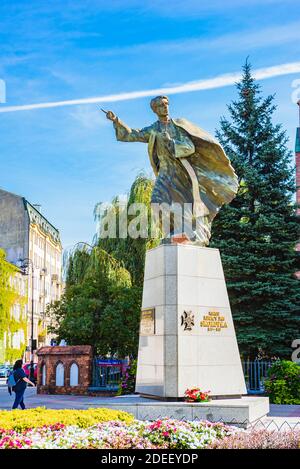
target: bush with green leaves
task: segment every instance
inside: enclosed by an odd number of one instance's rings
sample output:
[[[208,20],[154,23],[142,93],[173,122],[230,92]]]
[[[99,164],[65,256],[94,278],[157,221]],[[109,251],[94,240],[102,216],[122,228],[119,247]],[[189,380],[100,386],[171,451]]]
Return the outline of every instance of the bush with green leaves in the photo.
[[[271,367],[268,372],[268,378],[265,382],[265,389],[269,396],[271,404],[300,404],[300,366],[294,362],[286,360],[276,361]]]
[[[120,384],[120,386],[117,395],[129,394],[133,394],[135,391],[136,378],[137,366],[137,361],[136,359],[131,361],[129,365],[127,366],[126,371]]]

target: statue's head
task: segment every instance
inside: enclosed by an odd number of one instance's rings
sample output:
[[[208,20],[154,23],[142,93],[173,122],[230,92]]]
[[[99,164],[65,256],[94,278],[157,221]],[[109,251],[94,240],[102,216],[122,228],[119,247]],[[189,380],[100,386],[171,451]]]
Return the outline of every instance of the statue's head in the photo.
[[[156,113],[159,118],[163,118],[168,116],[169,112],[169,100],[167,96],[157,96],[151,100],[150,105],[154,113]]]

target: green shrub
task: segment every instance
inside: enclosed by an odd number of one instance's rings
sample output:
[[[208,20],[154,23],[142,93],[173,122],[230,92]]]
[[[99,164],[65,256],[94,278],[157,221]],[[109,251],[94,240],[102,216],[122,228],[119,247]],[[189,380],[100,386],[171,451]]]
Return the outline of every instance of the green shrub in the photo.
[[[126,371],[123,377],[118,390],[117,395],[129,394],[133,394],[135,391],[136,378],[137,368],[137,361],[136,359],[131,361],[129,365],[127,366]]]
[[[40,407],[41,408],[27,409],[22,411],[18,410],[8,411],[0,411],[0,429],[10,429],[20,431],[31,428],[37,428],[46,425],[53,425],[57,423],[68,425],[75,425],[82,428],[86,428],[99,423],[113,421],[122,421],[129,424],[133,422],[134,418],[131,414],[118,410],[114,410],[103,408],[90,409],[86,410],[66,409],[61,409],[57,410]]]
[[[274,363],[268,371],[268,378],[265,382],[265,389],[269,396],[271,404],[300,404],[300,366],[291,361],[283,360]]]

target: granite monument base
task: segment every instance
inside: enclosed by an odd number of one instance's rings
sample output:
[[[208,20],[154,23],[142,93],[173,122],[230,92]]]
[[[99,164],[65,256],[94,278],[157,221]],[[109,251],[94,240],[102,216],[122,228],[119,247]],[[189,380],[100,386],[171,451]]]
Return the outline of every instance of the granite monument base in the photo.
[[[164,244],[148,251],[146,255],[137,373],[136,391],[140,394],[169,400],[183,398],[187,388],[199,387],[204,391],[209,391],[212,397],[235,397],[247,394],[229,302],[219,250],[184,244]]]
[[[187,244],[165,244],[148,251],[146,256],[136,386],[136,392],[142,396],[140,401],[128,409],[139,419],[153,419],[161,417],[167,417],[221,421],[245,427],[262,418],[269,412],[269,399],[265,397],[246,396],[247,392],[235,332],[226,286],[220,255],[217,249],[200,247]],[[202,403],[177,402],[183,401],[185,390],[198,386],[202,391],[210,391],[211,401]]]
[[[166,402],[147,398],[135,395],[125,395],[123,396],[108,398],[104,398],[101,407],[121,410],[133,414],[136,419],[141,420],[154,420],[162,418],[170,418],[193,421],[196,420],[207,420],[213,422],[220,422],[244,428],[255,426],[262,419],[266,416],[269,411],[269,399],[265,397],[248,396],[237,399],[220,399],[204,403],[172,402]]]

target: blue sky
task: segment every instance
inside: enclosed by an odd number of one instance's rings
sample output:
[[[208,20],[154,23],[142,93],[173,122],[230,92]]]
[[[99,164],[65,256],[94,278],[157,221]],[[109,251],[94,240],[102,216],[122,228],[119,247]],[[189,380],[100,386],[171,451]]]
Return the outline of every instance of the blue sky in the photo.
[[[6,103],[0,104],[0,110],[4,107],[86,98],[179,85],[198,80],[208,79],[239,71],[248,55],[254,70],[300,61],[300,5],[298,0],[226,0],[144,1],[136,0],[71,0],[60,1],[2,0],[0,6],[0,78],[6,82]],[[0,187],[24,196],[32,203],[41,203],[43,214],[59,229],[65,248],[79,241],[90,242],[94,233],[93,208],[98,201],[109,201],[114,195],[126,193],[137,173],[142,170],[151,173],[145,144],[116,143],[112,127],[99,110],[100,104],[82,104],[71,106],[0,113]],[[234,85],[171,95],[170,110],[173,117],[186,117],[214,134],[221,115],[226,115],[226,106],[236,95]],[[300,86],[300,71],[294,73],[261,80],[264,95],[276,93],[277,110],[274,119],[283,124],[290,138],[289,146],[293,150],[297,111],[292,95]],[[153,122],[155,117],[149,107],[149,97],[104,103],[133,127],[141,127]]]

